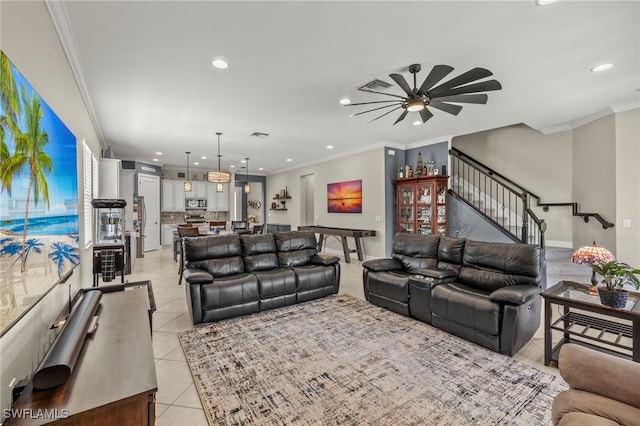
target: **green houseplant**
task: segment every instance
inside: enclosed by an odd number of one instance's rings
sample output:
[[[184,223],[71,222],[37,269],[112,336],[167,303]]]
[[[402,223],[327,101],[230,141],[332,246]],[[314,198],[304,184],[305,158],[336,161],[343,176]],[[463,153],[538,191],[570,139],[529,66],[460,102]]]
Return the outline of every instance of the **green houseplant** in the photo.
[[[601,301],[603,304],[617,308],[623,308],[626,304],[628,293],[623,287],[627,283],[633,285],[636,289],[640,289],[640,281],[637,276],[640,272],[640,269],[636,269],[624,263],[613,260],[606,262],[598,262],[590,264],[590,266],[594,272],[602,276],[602,282],[606,287],[599,287],[598,289]]]

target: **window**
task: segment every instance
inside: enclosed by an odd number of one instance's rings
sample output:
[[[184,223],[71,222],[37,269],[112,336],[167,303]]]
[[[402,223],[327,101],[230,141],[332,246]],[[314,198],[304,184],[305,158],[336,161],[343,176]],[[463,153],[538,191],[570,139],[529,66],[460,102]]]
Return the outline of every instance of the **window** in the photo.
[[[92,209],[91,200],[97,197],[98,191],[98,162],[88,146],[85,140],[83,140],[83,195],[84,201],[83,205],[84,215],[84,240],[85,248],[91,247],[92,243],[93,230],[92,227]]]

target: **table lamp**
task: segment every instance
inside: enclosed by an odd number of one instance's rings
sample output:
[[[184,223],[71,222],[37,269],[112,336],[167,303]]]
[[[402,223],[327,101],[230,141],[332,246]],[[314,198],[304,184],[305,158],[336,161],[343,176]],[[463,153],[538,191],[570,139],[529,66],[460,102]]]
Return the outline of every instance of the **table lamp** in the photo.
[[[571,262],[577,264],[592,264],[604,262],[609,262],[615,260],[615,258],[611,252],[603,247],[597,246],[595,240],[592,245],[581,247],[574,252],[571,257]],[[598,285],[598,280],[596,276],[596,272],[592,270],[591,282],[594,287]]]

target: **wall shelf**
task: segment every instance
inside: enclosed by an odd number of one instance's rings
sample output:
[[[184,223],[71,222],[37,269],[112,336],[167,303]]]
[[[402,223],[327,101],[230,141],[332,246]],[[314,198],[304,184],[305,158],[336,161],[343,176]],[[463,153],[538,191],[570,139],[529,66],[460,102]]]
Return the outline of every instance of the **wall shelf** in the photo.
[[[291,199],[291,197],[290,196],[286,196],[282,197],[279,196],[277,197],[272,198],[275,200],[280,200]]]
[[[285,208],[272,208],[269,210],[276,211],[285,211],[289,209]]]

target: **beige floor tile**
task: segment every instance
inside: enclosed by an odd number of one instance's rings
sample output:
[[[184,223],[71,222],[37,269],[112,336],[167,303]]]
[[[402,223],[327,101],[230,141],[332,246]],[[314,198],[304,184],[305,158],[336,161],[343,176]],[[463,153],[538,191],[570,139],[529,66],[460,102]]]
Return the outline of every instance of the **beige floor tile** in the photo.
[[[171,406],[167,404],[164,404],[156,403],[156,420],[161,416],[163,412]]]
[[[173,321],[182,314],[175,313],[161,312],[156,311],[152,316],[153,326],[153,330],[157,330],[166,325],[170,322]]]
[[[158,419],[156,423],[157,426],[176,426],[180,425],[185,426],[207,426],[208,424],[206,417],[202,409],[198,409],[175,406],[170,406]]]
[[[162,358],[163,359],[177,361],[186,362],[186,358],[185,356],[181,345],[177,345],[179,346],[177,347]]]
[[[152,338],[153,342],[153,346],[154,358],[161,359],[173,350],[180,345],[178,340],[177,333],[173,332],[166,332],[154,331]]]
[[[173,405],[194,408],[202,409],[202,405],[197,391],[194,384],[192,384],[174,401]]]
[[[175,320],[169,322],[163,326],[158,329],[159,331],[168,332],[176,332],[176,333],[188,330],[193,328],[193,326],[191,318],[187,312],[185,312],[177,317]]]
[[[176,399],[186,390],[188,386],[193,384],[192,377],[188,366],[186,362],[175,361],[162,359],[156,362],[156,372],[158,383],[157,403],[173,404]]]

